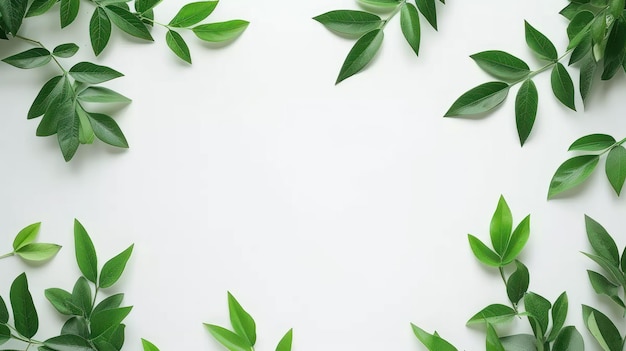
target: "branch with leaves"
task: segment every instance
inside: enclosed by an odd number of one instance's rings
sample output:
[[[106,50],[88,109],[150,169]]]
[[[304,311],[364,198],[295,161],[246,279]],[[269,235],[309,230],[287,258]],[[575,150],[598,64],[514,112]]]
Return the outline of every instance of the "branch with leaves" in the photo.
[[[45,261],[51,259],[58,253],[61,248],[61,246],[57,244],[47,243],[35,243],[42,223],[38,222],[26,227],[19,231],[15,237],[12,246],[13,250],[6,254],[0,255],[0,259],[12,256],[17,256],[27,261]]]
[[[325,13],[313,18],[330,30],[341,35],[358,38],[356,42],[343,63],[335,84],[339,83],[364,69],[377,53],[384,39],[384,29],[394,16],[400,13],[400,24],[402,32],[407,42],[416,55],[419,55],[421,37],[420,14],[426,19],[433,28],[437,30],[436,0],[415,0],[415,5],[406,0],[357,0],[363,7],[371,9],[379,13],[390,13],[384,20],[376,13],[354,10],[336,10]],[[440,0],[444,5],[446,0]]]

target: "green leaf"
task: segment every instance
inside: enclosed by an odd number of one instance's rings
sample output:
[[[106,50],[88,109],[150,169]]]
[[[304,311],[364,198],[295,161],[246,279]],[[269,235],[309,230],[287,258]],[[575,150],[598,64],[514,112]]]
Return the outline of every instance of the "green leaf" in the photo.
[[[610,261],[603,257],[591,254],[585,253],[583,251],[583,254],[591,259],[603,268],[606,272],[610,273],[610,274],[614,281],[623,286],[626,286],[626,279],[623,274],[620,270],[618,266],[615,266],[613,262]]]
[[[606,41],[606,45],[604,53],[604,70],[601,77],[602,80],[607,80],[612,78],[622,66],[623,59],[626,52],[626,24],[622,19],[617,19],[614,23],[608,38]]]
[[[216,7],[219,1],[201,1],[199,2],[194,2],[184,5],[170,22],[168,26],[175,27],[188,27],[196,24],[208,17],[212,13]]]
[[[72,23],[76,18],[78,14],[79,10],[80,0],[60,0],[61,3],[60,8],[60,14],[61,28],[65,27]]]
[[[515,311],[510,307],[500,304],[493,304],[484,308],[469,319],[466,323],[467,326],[479,324],[481,325],[486,324],[495,324],[504,323],[510,321],[517,315]]]
[[[47,49],[41,48],[34,48],[19,53],[6,58],[2,60],[2,61],[18,68],[27,69],[39,67],[47,64],[51,59],[50,53]]]
[[[48,136],[56,134],[59,127],[59,121],[67,115],[74,113],[74,107],[67,92],[63,91],[52,102],[46,112],[37,129],[36,134],[38,136]],[[66,79],[63,90],[67,89],[68,84]]]
[[[41,222],[37,222],[26,227],[21,230],[16,236],[13,242],[13,250],[17,250],[24,246],[33,242],[36,238],[40,230]]]
[[[0,345],[1,345],[8,341],[12,338],[10,329],[5,325],[4,324],[0,324]]]
[[[230,292],[228,292],[228,300],[229,312],[231,324],[234,330],[239,336],[244,337],[248,341],[251,346],[254,346],[256,339],[256,326],[254,321],[252,317],[247,313]]]
[[[595,253],[609,261],[612,266],[619,268],[619,254],[616,243],[610,235],[602,225],[589,216],[585,215],[585,225],[588,239]]]
[[[54,99],[60,94],[63,89],[66,80],[63,76],[59,75],[52,78],[44,84],[42,88],[39,92],[32,104],[27,114],[27,118],[30,119],[43,115],[46,111]]]
[[[517,129],[521,145],[523,146],[530,134],[536,118],[538,105],[538,93],[535,84],[531,79],[527,79],[521,86],[517,94],[515,104],[515,113]]]
[[[77,81],[86,83],[91,84],[97,84],[111,80],[123,76],[123,74],[119,72],[108,67],[104,66],[97,65],[89,62],[80,62],[75,65],[69,70],[69,74]]]
[[[596,272],[589,270],[587,270],[590,282],[594,290],[598,294],[603,294],[612,297],[618,296],[619,290],[619,286],[613,283],[602,275]]]
[[[539,57],[539,58],[551,61],[555,61],[559,58],[555,47],[551,41],[544,35],[533,27],[525,20],[525,34],[526,42],[530,49],[534,51]]]
[[[73,288],[72,295],[72,303],[82,311],[83,316],[87,317],[91,314],[93,301],[92,298],[92,292],[88,282],[85,277],[80,276],[77,280]]]
[[[191,64],[191,58],[189,49],[186,43],[182,37],[177,31],[169,30],[166,34],[166,42],[168,46],[178,57],[187,62]]]
[[[252,351],[253,349],[252,345],[250,345],[247,339],[219,326],[204,323],[205,326],[213,337],[221,344],[229,350],[232,351]]]
[[[65,43],[67,44],[62,44],[55,47],[52,53],[54,56],[64,58],[68,58],[73,56],[79,49],[79,48],[76,44],[72,43]]]
[[[524,295],[527,291],[529,286],[529,272],[526,266],[521,263],[522,262],[516,260],[516,271],[511,274],[507,280],[506,285],[507,295],[512,304],[516,304],[522,299]]]
[[[126,139],[123,133],[115,121],[110,117],[106,115],[97,113],[89,113],[88,116],[95,134],[102,141],[110,145],[122,148],[127,148],[129,147]]]
[[[436,5],[435,0],[416,0],[417,7],[422,14],[427,20],[434,29],[437,30],[437,22]]]
[[[9,318],[9,313],[5,302],[1,296],[0,297],[0,324],[5,324],[8,322]]]
[[[479,239],[472,235],[468,233],[468,238],[471,250],[479,261],[487,265],[496,267],[500,267],[501,263],[501,258],[498,254],[494,252],[483,243]]]
[[[541,296],[531,292],[529,292],[524,295],[524,305],[526,310],[530,315],[534,317],[541,327],[542,333],[546,333],[549,320],[548,313],[551,307],[551,304],[548,300]]]
[[[237,37],[246,29],[249,24],[249,22],[242,20],[232,20],[224,22],[212,23],[199,25],[192,28],[193,32],[199,39],[210,42],[219,42],[231,40]]]
[[[560,63],[556,63],[552,71],[551,76],[551,81],[552,89],[554,93],[558,100],[566,106],[575,111],[574,92],[574,88],[572,80],[566,68]]]
[[[34,0],[28,9],[26,13],[25,17],[32,17],[41,15],[47,12],[50,8],[57,3],[57,0]]]
[[[553,351],[584,351],[584,341],[582,336],[577,330],[574,326],[569,326],[562,329],[555,341],[552,348]]]
[[[98,272],[97,267],[97,255],[92,241],[87,232],[80,222],[75,219],[74,224],[74,230],[75,250],[77,262],[80,270],[84,277],[96,285]]]
[[[101,271],[99,286],[102,288],[107,288],[115,284],[121,276],[130,257],[134,246],[134,244],[125,250],[105,263]]]
[[[457,351],[457,348],[442,338],[435,332],[434,334],[430,334],[426,332],[417,326],[411,323],[411,326],[415,335],[420,342],[430,351]]]
[[[78,315],[83,312],[73,303],[72,294],[62,289],[56,288],[50,288],[45,290],[45,296],[46,298],[58,312],[64,315]]]
[[[597,65],[593,55],[588,55],[587,59],[583,60],[580,67],[579,88],[580,93],[584,103],[591,89]]]
[[[120,29],[130,35],[144,40],[153,41],[153,39],[145,24],[137,17],[126,9],[113,5],[109,5],[104,8],[111,21]]]
[[[293,331],[291,328],[283,337],[279,342],[277,346],[276,351],[291,351],[292,347],[292,335]]]
[[[612,136],[604,134],[591,134],[582,137],[573,142],[567,151],[601,151],[606,149],[614,145],[616,141]]]
[[[45,346],[58,351],[91,351],[93,350],[88,341],[81,337],[76,335],[67,334],[54,337],[43,342]]]
[[[494,328],[491,324],[487,324],[486,347],[486,351],[505,351],[504,347],[501,342]]]
[[[563,192],[579,185],[589,177],[597,165],[599,160],[599,155],[581,155],[569,159],[559,166],[550,183],[548,195],[548,200]]]
[[[12,283],[10,290],[10,299],[13,312],[14,326],[18,333],[27,338],[32,338],[37,332],[39,324],[37,312],[33,302],[31,294],[28,288],[27,276],[23,272]]]
[[[497,78],[507,80],[517,80],[526,77],[530,73],[530,69],[526,63],[520,59],[506,52],[502,51],[493,50],[491,51],[483,51],[470,56],[477,64],[481,69]]]
[[[570,56],[570,59],[568,65],[572,65],[577,62],[585,58],[586,56],[591,54],[593,49],[593,45],[591,36],[588,31],[583,37],[580,42],[573,50]]]
[[[494,108],[504,101],[508,93],[510,86],[504,82],[493,81],[493,82],[484,83],[468,91],[459,97],[445,114],[444,117],[468,115],[474,115],[486,112]]]
[[[108,43],[111,33],[111,21],[105,10],[101,7],[97,7],[92,16],[90,21],[89,30],[91,44],[95,55],[98,56],[104,49]]]
[[[626,247],[625,247],[623,252],[622,253],[621,261],[620,266],[621,270],[624,272],[626,272]]]
[[[2,17],[2,22],[4,22],[6,26],[6,30],[14,36],[16,35],[20,28],[27,9],[28,1],[20,0],[4,0],[0,2],[0,17]]]
[[[67,320],[64,324],[61,330],[61,334],[64,335],[69,334],[79,336],[85,339],[89,338],[89,334],[88,325],[86,319],[78,316],[74,316]]]
[[[401,4],[401,0],[356,0],[360,3],[366,6],[384,9],[391,9],[396,7]]]
[[[536,339],[533,335],[525,334],[519,334],[499,338],[506,351],[537,351],[536,343]]]
[[[97,313],[92,314],[90,326],[91,326],[91,338],[95,338],[107,331],[108,329],[119,325],[130,312],[132,309],[132,307],[121,307],[119,308],[109,309],[100,311]]]
[[[75,112],[78,118],[79,122],[79,142],[82,144],[92,144],[95,138],[95,135],[92,128],[90,123],[86,112],[80,104],[76,104],[75,108]]]
[[[119,293],[108,297],[104,299],[99,303],[94,308],[92,312],[94,314],[105,310],[118,308],[120,307],[124,297],[124,293]]]
[[[420,39],[420,24],[419,15],[417,9],[413,4],[407,2],[402,6],[400,16],[401,14],[401,28],[404,36],[408,43],[414,51],[416,55],[419,55]]]
[[[504,265],[508,264],[514,260],[520,253],[523,249],[528,240],[530,233],[530,215],[528,215],[520,222],[513,232],[510,239],[509,243],[505,252],[502,259],[502,264]]]
[[[568,50],[577,47],[582,41],[587,35],[588,37],[594,15],[591,11],[581,11],[571,20],[567,28],[568,37],[570,41],[567,48]]]
[[[622,351],[622,339],[618,330],[611,320],[605,315],[599,311],[583,304],[583,319],[587,328],[602,348],[604,351]]]
[[[327,28],[333,31],[344,34],[360,36],[370,31],[381,27],[384,22],[382,20],[379,16],[368,12],[351,10],[334,10],[315,17],[313,19],[324,25]]]
[[[142,338],[141,340],[143,348],[144,351],[160,351],[156,346],[149,341]]]
[[[568,298],[566,292],[563,292],[557,299],[554,304],[551,311],[552,317],[552,328],[548,337],[548,341],[552,341],[556,339],[561,334],[560,332],[565,322],[567,316],[568,310]]]
[[[82,102],[105,103],[127,103],[132,101],[132,100],[110,89],[102,87],[92,86],[94,87],[88,87],[80,92],[77,97],[78,100]]]
[[[61,246],[56,244],[44,243],[31,243],[25,245],[21,247],[14,252],[23,259],[30,261],[43,261],[48,260],[55,256],[61,248]]]
[[[151,10],[160,3],[161,3],[162,0],[136,0],[134,5],[137,12],[142,13],[143,13],[147,12]]]
[[[62,103],[67,110],[67,113],[63,113],[58,120],[57,135],[58,142],[65,160],[67,162],[71,160],[76,152],[80,144],[79,135],[79,119],[76,113],[73,102],[69,99],[62,101]]]
[[[500,256],[504,254],[507,248],[512,229],[512,215],[507,203],[503,196],[501,195],[498,202],[497,208],[492,217],[490,225],[490,236],[493,248],[494,248],[496,253]]]
[[[619,145],[610,150],[607,156],[606,161],[606,167],[605,169],[607,177],[613,188],[618,196],[620,195],[623,186],[626,179],[626,150],[623,146]]]
[[[342,66],[335,84],[337,84],[351,76],[359,72],[371,61],[378,51],[382,43],[384,36],[382,29],[375,29],[362,36],[355,44],[348,54]]]

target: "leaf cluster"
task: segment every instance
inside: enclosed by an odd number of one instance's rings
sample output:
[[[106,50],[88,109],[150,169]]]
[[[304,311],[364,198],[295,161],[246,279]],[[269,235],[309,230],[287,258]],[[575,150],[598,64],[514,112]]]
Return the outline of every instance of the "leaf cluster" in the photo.
[[[228,304],[230,320],[233,331],[216,325],[205,323],[205,326],[213,337],[229,351],[253,351],[256,340],[256,325],[254,320],[248,312],[244,309],[230,292],[228,292]],[[292,329],[290,329],[279,342],[275,351],[291,351],[292,345]]]
[[[330,30],[343,36],[356,37],[358,39],[348,54],[341,68],[335,84],[339,83],[364,69],[376,55],[382,44],[384,37],[384,30],[388,22],[400,12],[400,24],[402,32],[407,42],[416,55],[419,55],[421,36],[420,13],[436,31],[437,23],[436,0],[415,0],[415,5],[407,0],[357,0],[364,8],[373,10],[374,12],[358,10],[336,10],[324,13],[313,18]],[[382,19],[376,12],[391,12],[387,19]],[[446,0],[440,0],[444,5]]]
[[[30,225],[20,230],[14,239],[12,246],[13,247],[13,251],[4,255],[0,256],[0,258],[16,255],[21,258],[28,261],[45,261],[54,257],[62,247],[58,244],[46,243],[35,243],[42,223],[38,222]]]

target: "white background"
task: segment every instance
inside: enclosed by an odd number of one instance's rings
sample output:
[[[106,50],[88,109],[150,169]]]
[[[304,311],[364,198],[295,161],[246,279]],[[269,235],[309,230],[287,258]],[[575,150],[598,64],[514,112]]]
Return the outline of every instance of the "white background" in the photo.
[[[418,59],[402,37],[397,17],[388,25],[381,50],[368,69],[334,87],[334,80],[354,40],[338,37],[310,18],[333,9],[359,9],[353,0],[287,1],[223,0],[207,21],[241,18],[252,22],[244,34],[229,45],[208,45],[183,32],[192,50],[193,66],[186,65],[167,50],[164,28],[154,27],[155,44],[140,42],[116,31],[103,55],[94,60],[86,30],[93,7],[82,1],[78,20],[63,31],[58,28],[58,6],[45,16],[25,21],[20,34],[42,40],[49,47],[73,40],[82,48],[74,59],[63,60],[68,68],[79,60],[89,60],[123,71],[126,77],[104,84],[134,99],[131,105],[110,108],[132,147],[123,152],[98,142],[80,148],[73,161],[64,163],[55,138],[35,138],[38,120],[26,120],[27,110],[42,84],[56,72],[53,66],[27,71],[0,64],[3,114],[0,123],[1,200],[0,248],[8,252],[14,235],[27,224],[43,221],[39,241],[65,245],[55,259],[38,268],[13,258],[1,261],[0,294],[7,298],[11,280],[25,270],[42,320],[38,337],[42,340],[59,332],[63,321],[42,296],[45,287],[71,288],[79,273],[73,254],[73,219],[78,217],[93,238],[101,263],[135,242],[133,257],[120,283],[106,293],[126,292],[126,303],[135,306],[127,321],[127,350],[140,350],[139,337],[151,340],[163,350],[222,350],[201,324],[206,322],[228,326],[226,291],[231,291],[258,322],[258,351],[272,350],[285,332],[293,326],[295,351],[394,350],[424,350],[412,333],[408,322],[439,333],[462,350],[484,349],[484,331],[465,327],[466,319],[490,303],[507,303],[505,290],[496,270],[480,266],[468,247],[467,232],[487,241],[490,218],[502,193],[513,211],[515,225],[531,212],[531,238],[521,257],[531,271],[531,289],[553,301],[565,289],[570,297],[568,324],[575,324],[587,338],[581,319],[581,302],[607,311],[613,307],[593,294],[585,270],[596,266],[579,252],[589,250],[584,229],[584,213],[596,218],[624,247],[623,215],[626,203],[614,194],[600,166],[584,187],[546,202],[548,184],[557,166],[571,155],[565,150],[578,137],[593,133],[609,133],[620,139],[626,135],[626,120],[623,115],[624,73],[607,84],[598,80],[584,110],[577,95],[577,113],[558,104],[550,91],[549,72],[536,77],[540,98],[538,118],[526,146],[520,148],[513,113],[515,88],[504,105],[483,118],[454,119],[441,117],[456,98],[470,88],[491,79],[467,56],[480,51],[496,49],[511,52],[536,68],[542,65],[524,45],[524,18],[552,39],[561,53],[566,45],[566,20],[557,13],[567,2],[477,0],[438,4],[439,33],[422,23],[422,49]],[[185,2],[170,0],[156,8],[156,19],[167,23]],[[12,41],[0,47],[3,58],[31,47],[27,43]],[[522,319],[500,332],[531,331]]]

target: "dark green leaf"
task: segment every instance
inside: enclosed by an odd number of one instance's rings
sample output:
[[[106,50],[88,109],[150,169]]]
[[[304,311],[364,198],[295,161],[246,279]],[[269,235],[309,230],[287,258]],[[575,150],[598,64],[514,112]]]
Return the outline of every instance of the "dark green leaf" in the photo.
[[[411,326],[415,335],[420,342],[430,351],[457,351],[457,348],[442,338],[435,332],[434,334],[430,334],[426,332],[417,326],[411,323]]]
[[[93,351],[93,350],[88,341],[81,337],[76,335],[66,334],[67,335],[62,335],[51,338],[45,341],[43,344],[50,348],[59,351]]]
[[[249,24],[249,22],[242,20],[232,20],[224,22],[212,23],[199,25],[192,28],[193,32],[199,39],[210,42],[219,42],[231,40],[237,37],[246,29]]]
[[[79,119],[74,108],[74,103],[67,99],[63,104],[70,107],[67,112],[60,116],[58,120],[57,135],[58,142],[65,160],[67,162],[71,160],[75,154],[80,144],[79,137]]]
[[[208,17],[214,10],[218,3],[218,1],[202,1],[198,2],[194,2],[184,5],[170,22],[169,25],[172,27],[188,27],[196,24]]]
[[[548,200],[565,191],[573,188],[579,185],[589,177],[597,165],[600,157],[596,155],[581,155],[569,159],[559,166],[550,183],[548,194]]]
[[[92,313],[96,314],[94,313],[100,312],[105,310],[118,308],[120,307],[124,297],[124,294],[120,293],[108,297],[103,300],[94,308]]]
[[[348,54],[342,66],[335,84],[337,84],[351,76],[359,72],[371,61],[378,51],[382,43],[384,36],[382,29],[376,29],[369,32],[362,36],[355,44]]]
[[[0,295],[0,324],[5,324],[8,322],[9,318],[9,313],[5,302],[3,298]]]
[[[63,89],[66,79],[62,76],[55,76],[45,83],[40,91],[36,97],[27,114],[27,118],[30,119],[43,115],[46,111],[50,105],[53,100],[60,94]]]
[[[16,35],[21,25],[27,9],[28,1],[22,0],[4,0],[0,2],[0,15],[2,19],[6,26],[6,30],[14,36]]]
[[[525,334],[519,334],[499,338],[506,351],[537,351],[536,343],[536,339],[533,335]]]
[[[527,291],[529,286],[529,272],[526,266],[521,263],[522,262],[516,260],[516,271],[511,274],[508,279],[506,283],[506,288],[508,297],[512,304],[516,304],[519,302]]]
[[[116,147],[127,148],[129,147],[126,139],[123,133],[115,121],[110,117],[106,115],[97,113],[89,113],[88,116],[95,134],[99,139],[106,143]]]
[[[606,167],[605,169],[607,177],[613,188],[618,196],[620,195],[623,186],[626,179],[626,149],[621,145],[615,147],[611,149],[607,156],[606,161]]]
[[[491,324],[487,324],[486,347],[486,351],[505,351],[504,347],[501,342],[494,328]]]
[[[12,338],[10,329],[5,325],[4,324],[0,324],[0,345],[1,345],[8,341]]]
[[[91,84],[96,84],[104,82],[123,76],[123,74],[119,72],[108,67],[104,66],[97,65],[89,62],[80,62],[75,65],[69,70],[69,74],[75,79],[80,82]]]
[[[575,111],[574,92],[574,88],[572,80],[566,68],[560,63],[556,63],[552,71],[551,76],[551,83],[553,92],[557,99],[566,106]]]
[[[517,129],[521,145],[523,146],[529,136],[535,121],[538,105],[538,93],[535,84],[531,79],[527,79],[521,86],[517,94],[515,104],[515,113]]]
[[[33,303],[32,297],[28,287],[27,279],[25,273],[21,273],[12,283],[10,290],[10,299],[13,312],[14,326],[18,333],[27,338],[32,338],[37,332],[39,324],[37,312]]]
[[[493,304],[486,307],[477,313],[469,319],[466,323],[467,325],[486,324],[497,324],[507,322],[516,316],[516,312],[510,307],[500,304]]]
[[[550,341],[557,339],[557,336],[560,336],[560,332],[565,322],[567,316],[568,310],[568,298],[566,292],[563,292],[557,299],[554,304],[551,311],[552,317],[552,328],[549,335],[547,340]]]
[[[55,47],[52,54],[55,56],[63,58],[68,58],[73,56],[79,49],[79,48],[76,44],[72,43],[65,43],[67,44],[62,44]]]
[[[511,234],[512,228],[512,215],[507,203],[503,196],[500,196],[497,207],[492,217],[490,224],[490,236],[493,248],[498,255],[502,256],[506,251]]]
[[[25,245],[21,247],[14,252],[23,259],[30,261],[43,261],[48,260],[55,256],[61,248],[61,246],[56,244],[44,243],[31,243]]]
[[[28,9],[28,10],[25,17],[29,17],[38,16],[43,14],[47,12],[52,6],[56,4],[57,0],[36,0],[32,2],[32,3]]]
[[[397,7],[401,2],[401,0],[356,0],[360,3],[366,6],[367,6],[384,9],[391,9]]]
[[[555,351],[584,351],[584,341],[582,336],[577,330],[574,326],[569,326],[562,329],[555,341],[552,350]]]
[[[291,351],[292,347],[292,334],[293,332],[291,328],[283,337],[279,342],[277,346],[276,351]]]
[[[81,337],[85,339],[89,338],[89,328],[86,319],[78,316],[74,316],[66,321],[63,326],[61,330],[61,334],[65,335],[66,334],[76,335]]]
[[[73,288],[72,295],[72,303],[76,306],[82,311],[82,315],[86,317],[90,315],[92,308],[92,292],[88,282],[86,278],[81,276],[78,279]]]
[[[79,93],[77,97],[78,100],[83,102],[106,103],[127,103],[132,100],[110,89],[102,87],[88,87]]]
[[[587,269],[589,279],[592,286],[594,290],[597,294],[602,294],[606,295],[610,297],[618,296],[619,290],[619,286],[613,283],[602,275],[596,272]]]
[[[59,121],[66,115],[73,113],[73,105],[68,95],[64,91],[57,96],[57,97],[50,105],[46,112],[37,129],[36,134],[38,136],[49,136],[57,133]],[[64,84],[64,90],[67,85],[69,84]]]
[[[92,241],[87,232],[80,222],[75,219],[74,224],[74,229],[75,251],[78,265],[84,277],[95,284],[97,281],[98,270],[97,269],[97,255]]]
[[[530,72],[528,65],[520,59],[506,52],[494,50],[492,51],[484,51],[470,56],[484,71],[499,79],[512,80],[517,80],[526,77]]]
[[[89,31],[91,44],[95,55],[97,56],[103,51],[107,44],[110,38],[111,32],[111,22],[105,10],[101,7],[97,7],[92,16],[90,22]]]
[[[61,4],[60,9],[61,7],[60,14],[61,28],[65,27],[72,23],[76,18],[78,14],[79,10],[80,0],[60,0]]]
[[[107,331],[108,329],[119,325],[130,312],[133,307],[122,307],[118,308],[110,309],[99,311],[98,313],[94,313],[91,317],[91,338],[95,338],[100,335]]]
[[[383,23],[382,19],[377,15],[363,11],[347,10],[337,10],[335,11],[331,11],[315,17],[313,19],[324,25],[327,28],[333,31],[350,35],[356,35],[360,36],[372,30],[379,28]]]
[[[248,341],[251,346],[254,346],[256,339],[256,326],[254,321],[250,314],[245,311],[232,294],[228,291],[228,300],[229,312],[231,324],[235,332],[240,336],[244,338]]]
[[[234,333],[228,330],[218,326],[204,323],[205,326],[213,337],[221,344],[229,350],[232,351],[251,351],[254,349],[245,338]]]
[[[573,19],[577,12],[578,13],[581,9],[581,4],[573,2],[570,2],[566,7],[562,9],[559,13],[560,14],[569,20]]]
[[[583,36],[583,37],[578,45],[575,47],[570,56],[569,65],[573,64],[580,61],[588,55],[592,55],[592,49],[593,45],[590,33],[588,33]]]
[[[593,55],[588,55],[586,59],[583,60],[580,67],[579,88],[580,93],[584,103],[591,89],[597,65]]]
[[[33,48],[3,59],[2,61],[11,65],[19,68],[26,69],[34,68],[42,66],[48,63],[51,59],[50,52],[43,48]]]
[[[444,117],[467,115],[473,115],[486,112],[494,108],[504,101],[508,93],[510,87],[507,83],[494,81],[482,84],[468,91],[459,97],[445,114]]]
[[[72,294],[62,289],[54,288],[50,288],[45,290],[45,296],[47,299],[58,312],[65,315],[77,315],[82,314],[82,311],[73,303]]]
[[[422,14],[427,20],[434,29],[437,30],[437,22],[436,5],[435,0],[416,0],[417,7]]]
[[[421,33],[419,15],[417,9],[413,4],[406,2],[401,9],[401,28],[404,36],[408,43],[414,51],[416,55],[419,55],[420,39]]]
[[[626,272],[626,247],[625,247],[623,252],[622,253],[620,267],[623,272]]]
[[[120,29],[130,35],[145,40],[153,41],[153,39],[144,23],[136,16],[125,9],[113,5],[109,5],[104,8],[111,21]]]
[[[37,222],[26,227],[21,230],[15,237],[12,245],[14,250],[17,250],[22,247],[33,242],[36,238],[40,229],[41,222]]]
[[[134,5],[137,12],[142,13],[148,12],[148,11],[152,9],[159,4],[162,0],[136,0]]]
[[[546,299],[539,295],[531,292],[527,292],[524,297],[524,305],[526,310],[530,315],[534,317],[541,327],[542,333],[546,332],[549,320],[548,313],[551,307],[551,303]]]
[[[180,58],[188,63],[192,63],[189,49],[186,43],[182,37],[177,31],[169,30],[166,34],[166,42],[169,48]]]
[[[568,37],[570,41],[567,48],[568,50],[577,47],[582,41],[589,33],[592,21],[594,18],[594,14],[589,11],[581,11],[571,20],[567,28]]]
[[[622,351],[622,339],[618,330],[611,320],[605,315],[599,311],[583,304],[583,319],[587,328],[602,348],[604,351]]]
[[[559,58],[555,47],[551,41],[544,35],[533,27],[525,20],[525,35],[527,44],[540,58],[551,61],[555,61]]]
[[[125,250],[105,263],[101,271],[99,287],[103,288],[107,288],[111,286],[116,283],[121,276],[132,253],[134,245],[132,245]]]
[[[501,266],[501,257],[490,249],[477,238],[469,233],[468,238],[471,249],[474,254],[479,261],[487,265],[497,267]]]
[[[590,217],[585,214],[585,225],[588,239],[595,253],[609,261],[614,267],[619,268],[619,253],[615,242],[610,235],[602,225]]]
[[[623,0],[610,0],[609,3],[608,11],[614,18],[618,18],[623,15],[623,11],[625,7],[625,1]]]
[[[606,41],[606,45],[604,53],[604,70],[601,77],[602,80],[607,80],[612,78],[622,66],[623,59],[626,53],[626,24],[622,19],[617,19],[614,23],[608,38]]]
[[[147,340],[143,339],[141,339],[143,348],[144,351],[160,351],[156,346]]]
[[[121,350],[123,346],[125,339],[125,324],[119,324],[110,328],[105,332],[98,337],[93,340],[96,345],[104,345],[112,351],[115,350]]]
[[[618,266],[615,266],[613,262],[610,261],[603,257],[586,253],[582,253],[591,259],[603,268],[606,272],[610,273],[610,275],[614,282],[616,282],[622,286],[626,286],[626,280],[623,274],[620,270]]]
[[[573,142],[567,151],[574,151],[572,150],[583,151],[601,151],[606,149],[614,145],[616,141],[612,136],[604,134],[591,134],[582,137]]]

